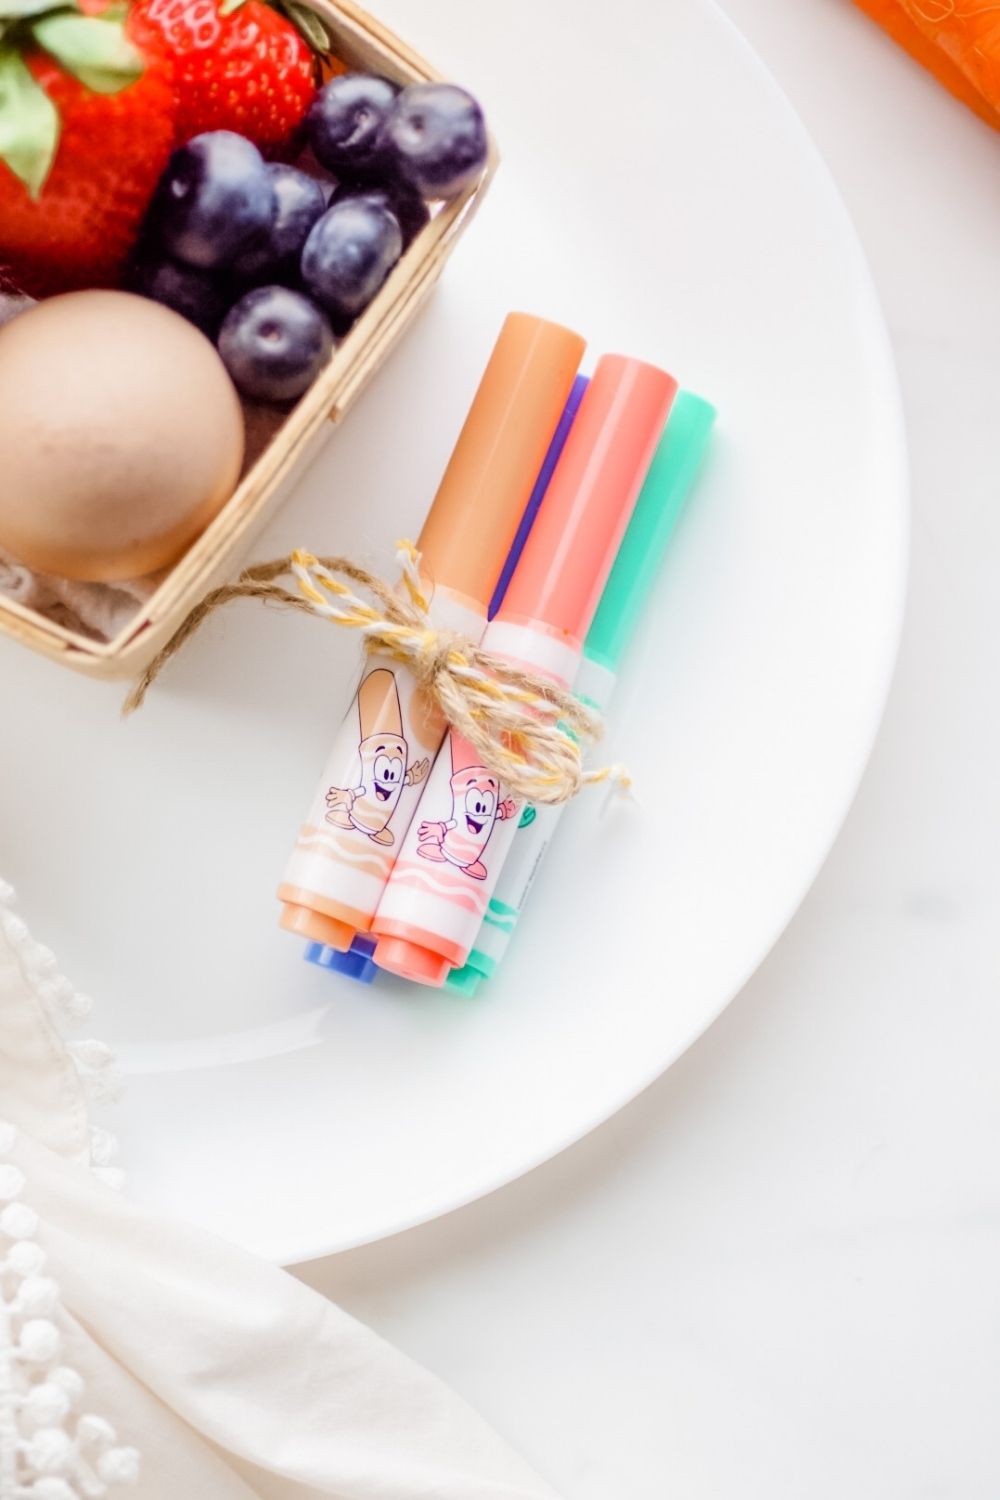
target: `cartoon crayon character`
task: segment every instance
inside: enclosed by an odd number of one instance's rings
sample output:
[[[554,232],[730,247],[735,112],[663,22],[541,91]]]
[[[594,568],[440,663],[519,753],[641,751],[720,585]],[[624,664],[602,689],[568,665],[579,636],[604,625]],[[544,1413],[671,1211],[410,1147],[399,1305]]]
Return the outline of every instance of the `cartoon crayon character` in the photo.
[[[484,880],[488,872],[481,858],[496,821],[514,817],[516,810],[515,802],[508,798],[500,799],[500,783],[496,776],[478,763],[475,749],[454,731],[449,737],[453,772],[450,781],[452,800],[451,817],[445,821],[424,821],[418,828],[418,854],[428,860],[452,863],[473,879]]]
[[[408,766],[408,745],[403,737],[399,697],[393,672],[379,667],[369,673],[360,686],[357,697],[361,736],[358,748],[361,769],[359,784],[352,788],[331,787],[326,796],[327,809],[326,820],[337,827],[358,830],[379,845],[393,845],[395,836],[387,826],[394,812],[404,787],[419,784],[429,773],[429,761],[425,758]]]

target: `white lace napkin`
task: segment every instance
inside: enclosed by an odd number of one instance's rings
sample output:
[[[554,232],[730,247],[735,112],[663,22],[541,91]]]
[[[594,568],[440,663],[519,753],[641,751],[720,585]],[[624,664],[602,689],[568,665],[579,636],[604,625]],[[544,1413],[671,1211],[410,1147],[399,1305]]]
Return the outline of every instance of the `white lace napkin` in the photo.
[[[131,1484],[144,1500],[553,1500],[554,1494],[448,1389],[290,1275],[195,1229],[137,1211],[118,1187],[111,1136],[88,1123],[88,1097],[113,1092],[113,1059],[100,1043],[65,1041],[62,1022],[80,1022],[88,1007],[14,912],[11,888],[0,886],[0,1500],[100,1500]]]

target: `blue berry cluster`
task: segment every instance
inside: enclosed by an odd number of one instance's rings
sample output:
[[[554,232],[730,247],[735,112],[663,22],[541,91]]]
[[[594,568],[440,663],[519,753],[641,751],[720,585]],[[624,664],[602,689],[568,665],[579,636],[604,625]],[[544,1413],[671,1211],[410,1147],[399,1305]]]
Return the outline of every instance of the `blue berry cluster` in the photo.
[[[174,152],[154,196],[130,276],[131,289],[175,309],[214,340],[235,384],[249,398],[282,404],[299,398],[327,362],[335,344],[369,304],[404,251],[429,218],[428,202],[455,197],[481,173],[487,157],[487,135],[482,110],[467,92],[451,84],[423,84],[402,88],[378,76],[348,73],[332,80],[318,95],[306,120],[306,143],[317,170],[264,160],[250,140],[230,131],[204,132]]]

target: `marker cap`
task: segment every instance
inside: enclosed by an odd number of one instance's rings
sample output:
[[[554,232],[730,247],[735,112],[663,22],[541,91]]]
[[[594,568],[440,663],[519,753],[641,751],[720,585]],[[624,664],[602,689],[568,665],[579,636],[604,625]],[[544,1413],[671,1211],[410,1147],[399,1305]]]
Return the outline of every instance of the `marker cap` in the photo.
[[[664,434],[658,445],[585,642],[584,655],[615,672],[654,583],[665,550],[676,525],[692,483],[703,458],[716,413],[711,404],[694,394],[682,390],[674,401]]]
[[[518,311],[506,318],[418,541],[427,578],[480,604],[485,613],[571,389],[585,346],[584,340],[570,329]]]
[[[598,362],[575,419],[537,519],[512,578],[497,618],[504,620],[533,620],[581,644],[595,611],[637,495],[666,420],[678,385],[670,375],[651,365],[619,355],[605,355]]]
[[[279,922],[281,927],[287,931],[315,942],[345,951],[349,948],[355,934],[355,929],[344,922],[308,907],[290,902],[283,902]]]
[[[455,985],[467,992],[473,976],[478,980],[487,980],[492,978],[498,967],[498,962],[493,956],[477,947],[473,947],[469,953],[464,966],[460,969],[453,969],[447,983]]]
[[[447,987],[457,990],[460,994],[470,997],[475,996],[483,980],[484,976],[475,968],[468,964],[460,969],[454,969],[449,973],[446,983]]]
[[[315,965],[343,975],[364,984],[371,984],[379,972],[371,957],[375,947],[374,940],[358,936],[346,953],[320,943],[309,943],[304,953],[305,960]]]
[[[447,959],[428,948],[403,938],[392,936],[381,936],[377,943],[374,958],[378,966],[402,978],[433,987],[442,987],[453,967]]]

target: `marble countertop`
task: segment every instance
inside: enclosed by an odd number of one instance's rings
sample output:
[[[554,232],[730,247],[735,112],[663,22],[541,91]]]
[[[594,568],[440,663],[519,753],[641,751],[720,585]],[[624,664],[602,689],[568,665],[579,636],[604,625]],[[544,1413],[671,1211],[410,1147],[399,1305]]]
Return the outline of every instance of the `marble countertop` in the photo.
[[[844,0],[725,0],[725,7],[778,78],[823,152],[857,225],[872,265],[898,359],[914,469],[911,586],[901,657],[882,732],[852,813],[820,878],[776,950],[720,1021],[658,1084],[601,1130],[520,1182],[458,1213],[390,1241],[303,1268],[305,1278],[452,1382],[571,1500],[719,1500],[843,1500],[994,1500],[1000,1492],[1000,947],[996,938],[1000,891],[1000,710],[996,668],[1000,630],[1000,519],[995,448],[1000,394],[1000,141],[911,64]]]

